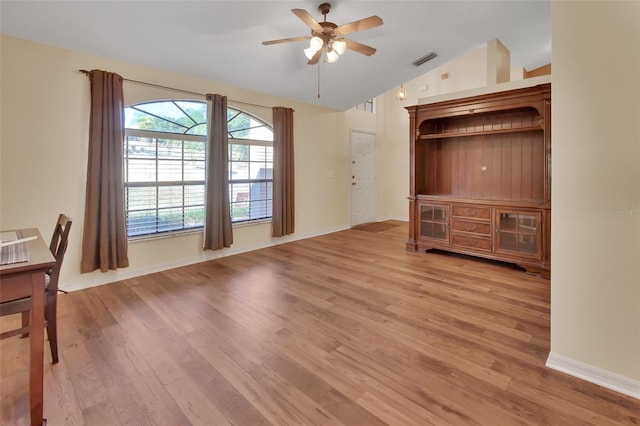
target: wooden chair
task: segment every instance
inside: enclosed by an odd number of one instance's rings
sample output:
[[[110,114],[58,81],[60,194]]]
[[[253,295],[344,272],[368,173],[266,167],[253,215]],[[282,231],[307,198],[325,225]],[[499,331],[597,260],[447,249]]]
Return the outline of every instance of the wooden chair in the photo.
[[[46,282],[45,299],[45,317],[47,333],[52,357],[52,364],[58,363],[57,329],[57,294],[59,289],[58,284],[60,272],[68,243],[68,238],[72,223],[72,219],[63,214],[60,214],[53,232],[49,248],[56,262],[52,269],[46,273],[45,282]],[[6,302],[0,304],[0,316],[22,313],[22,326],[20,329],[12,330],[0,334],[0,338],[4,338],[14,336],[20,334],[27,336],[30,329],[29,320],[29,311],[31,308],[31,298],[24,298]]]

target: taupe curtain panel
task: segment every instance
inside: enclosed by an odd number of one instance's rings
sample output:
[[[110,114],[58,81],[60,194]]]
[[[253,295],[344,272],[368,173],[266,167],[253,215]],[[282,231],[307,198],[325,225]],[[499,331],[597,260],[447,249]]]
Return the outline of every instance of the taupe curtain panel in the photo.
[[[229,193],[227,108],[227,97],[216,94],[207,94],[207,129],[208,140],[207,149],[205,212],[204,241],[202,248],[214,250],[230,247],[233,242],[232,228],[231,223]]]
[[[103,272],[129,266],[125,215],[123,163],[124,123],[124,111],[123,78],[117,74],[93,69],[88,75],[91,83],[91,104],[84,225],[82,247],[81,274],[99,269]]]
[[[274,154],[272,228],[272,237],[278,237],[293,233],[295,228],[295,214],[294,161],[293,108],[275,107],[272,109],[273,115],[273,150]]]

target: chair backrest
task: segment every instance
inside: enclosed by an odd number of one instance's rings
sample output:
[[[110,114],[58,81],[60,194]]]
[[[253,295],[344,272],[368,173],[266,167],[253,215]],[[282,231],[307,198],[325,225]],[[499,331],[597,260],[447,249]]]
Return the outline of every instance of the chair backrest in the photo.
[[[72,219],[63,214],[59,214],[59,216],[53,232],[49,248],[56,261],[50,273],[50,279],[48,291],[56,292],[58,289],[58,280],[62,264],[68,243],[68,238],[72,223]]]

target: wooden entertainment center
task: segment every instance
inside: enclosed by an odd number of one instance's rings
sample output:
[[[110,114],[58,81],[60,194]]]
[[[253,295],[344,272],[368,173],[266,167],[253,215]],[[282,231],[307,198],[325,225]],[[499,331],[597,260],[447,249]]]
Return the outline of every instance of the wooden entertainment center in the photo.
[[[551,89],[550,82],[534,86],[459,99],[407,107],[410,118],[410,230],[407,251],[420,251],[438,249],[514,263],[529,271],[548,278],[550,274],[550,221]]]

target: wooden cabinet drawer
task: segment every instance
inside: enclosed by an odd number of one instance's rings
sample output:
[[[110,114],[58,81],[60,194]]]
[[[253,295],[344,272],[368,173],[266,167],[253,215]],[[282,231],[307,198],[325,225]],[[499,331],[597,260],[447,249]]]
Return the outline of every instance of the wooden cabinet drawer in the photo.
[[[452,220],[452,231],[460,231],[478,234],[481,234],[489,236],[491,233],[491,227],[489,222],[481,222],[458,220]]]
[[[464,235],[465,234],[452,234],[452,244],[459,247],[462,247],[473,250],[485,251],[490,252],[491,250],[491,239],[487,238]]]
[[[487,207],[466,206],[462,205],[452,205],[452,216],[465,217],[484,220],[490,220],[491,216],[491,209]]]

